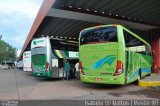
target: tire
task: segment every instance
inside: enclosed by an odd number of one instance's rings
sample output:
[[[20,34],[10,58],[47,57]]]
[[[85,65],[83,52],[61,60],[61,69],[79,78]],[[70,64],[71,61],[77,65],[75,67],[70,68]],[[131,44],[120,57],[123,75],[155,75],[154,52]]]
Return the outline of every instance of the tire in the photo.
[[[138,83],[141,78],[141,68],[139,71],[137,80],[135,82],[137,85]]]
[[[147,76],[151,76],[151,72],[150,74],[145,75]]]

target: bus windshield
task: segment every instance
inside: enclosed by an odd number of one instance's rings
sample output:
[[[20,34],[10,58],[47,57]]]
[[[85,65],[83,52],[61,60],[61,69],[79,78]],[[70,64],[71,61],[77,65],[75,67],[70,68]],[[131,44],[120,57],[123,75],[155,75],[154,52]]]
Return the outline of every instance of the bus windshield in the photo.
[[[116,27],[112,26],[107,26],[109,27],[104,27],[91,29],[89,30],[85,30],[81,32],[80,45],[87,44],[99,43],[108,42],[118,42]]]

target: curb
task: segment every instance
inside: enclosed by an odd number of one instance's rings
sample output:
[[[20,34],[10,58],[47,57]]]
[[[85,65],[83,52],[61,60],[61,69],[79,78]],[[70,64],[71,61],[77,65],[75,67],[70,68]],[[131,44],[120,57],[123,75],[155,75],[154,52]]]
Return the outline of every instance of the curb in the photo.
[[[160,81],[147,81],[139,80],[138,82],[138,86],[143,87],[151,87],[160,86]]]

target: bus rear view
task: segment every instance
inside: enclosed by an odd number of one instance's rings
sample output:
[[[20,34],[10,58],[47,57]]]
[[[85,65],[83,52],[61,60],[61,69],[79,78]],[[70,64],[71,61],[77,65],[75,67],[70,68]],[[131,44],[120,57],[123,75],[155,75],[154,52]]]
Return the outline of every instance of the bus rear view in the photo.
[[[48,65],[47,60],[46,56],[47,58],[47,53],[46,42],[47,42],[45,37],[41,37],[43,38],[38,38],[33,40],[31,44],[31,51],[32,57],[31,55],[32,63],[33,75],[36,76],[44,76],[49,73],[47,73],[48,69]]]
[[[123,70],[123,61],[122,61],[124,56],[119,52],[123,47],[121,43],[122,42],[118,42],[119,40],[117,26],[111,25],[106,25],[104,26],[94,27],[86,29],[81,31],[80,36],[80,44],[79,48],[80,56],[80,61],[81,81],[83,82],[92,83],[111,84],[124,84],[124,80],[122,79],[124,75]]]
[[[67,77],[65,75],[64,63],[64,59],[67,59],[70,63],[71,67],[72,66],[77,62],[79,57],[78,56],[78,42],[76,42],[68,40],[60,40],[56,38],[51,38],[49,36],[43,37],[33,39],[31,45],[31,51],[32,57],[31,55],[33,74],[36,77],[53,78],[63,78]],[[72,71],[70,71],[74,77],[74,71],[72,68]]]

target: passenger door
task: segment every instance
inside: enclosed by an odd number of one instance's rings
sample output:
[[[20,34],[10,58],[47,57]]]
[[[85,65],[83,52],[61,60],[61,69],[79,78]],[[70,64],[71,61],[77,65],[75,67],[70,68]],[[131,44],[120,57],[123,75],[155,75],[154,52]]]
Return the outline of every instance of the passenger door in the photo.
[[[58,59],[52,59],[52,77],[54,78],[58,78],[58,73],[59,75],[58,70],[59,72],[58,67]]]
[[[127,84],[129,76],[129,70],[130,58],[130,52],[128,51],[126,51],[126,64],[125,77],[125,84]]]

